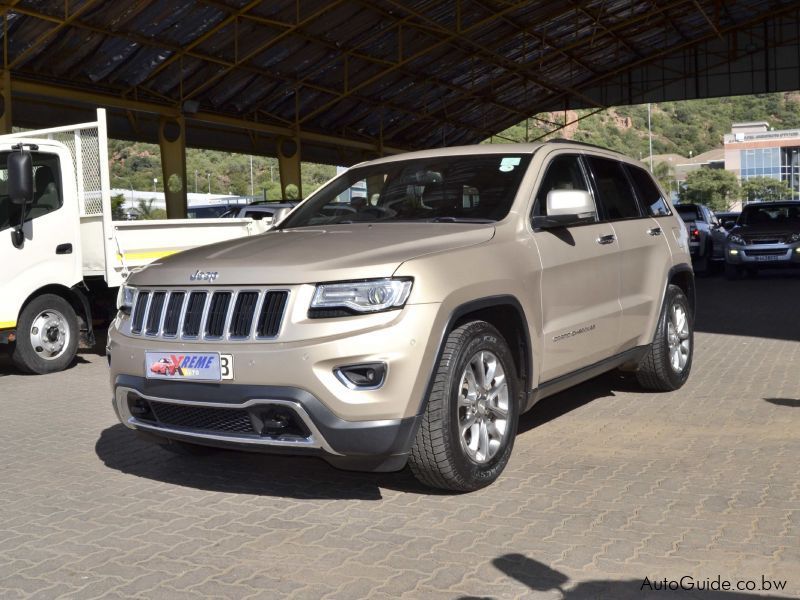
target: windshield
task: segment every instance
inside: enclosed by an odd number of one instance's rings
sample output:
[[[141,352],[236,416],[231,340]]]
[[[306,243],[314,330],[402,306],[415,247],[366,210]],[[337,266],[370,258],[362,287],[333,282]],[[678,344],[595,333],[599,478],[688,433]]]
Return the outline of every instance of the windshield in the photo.
[[[508,214],[531,156],[521,153],[437,157],[393,162],[356,168],[346,172],[318,192],[280,224],[280,229],[337,224],[413,221],[430,222],[492,222],[502,219]]]
[[[739,220],[740,224],[745,225],[775,224],[780,223],[790,224],[796,226],[800,225],[800,204],[773,204],[755,205],[751,204],[744,208]]]
[[[697,207],[693,205],[676,205],[676,209],[681,217],[685,222],[697,220],[699,217],[699,212]]]

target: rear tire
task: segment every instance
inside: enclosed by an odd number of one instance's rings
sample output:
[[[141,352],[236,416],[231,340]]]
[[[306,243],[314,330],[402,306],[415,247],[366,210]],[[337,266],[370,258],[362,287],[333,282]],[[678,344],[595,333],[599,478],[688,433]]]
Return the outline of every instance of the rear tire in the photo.
[[[504,470],[512,451],[517,428],[520,404],[520,387],[512,354],[502,335],[489,322],[471,321],[455,329],[448,335],[427,401],[426,408],[410,454],[409,465],[416,478],[425,485],[452,491],[464,492],[477,490],[494,482]]]
[[[654,339],[647,353],[640,363],[636,375],[640,385],[646,389],[656,391],[673,391],[682,387],[688,378],[692,366],[693,350],[693,332],[694,318],[687,298],[679,286],[670,284],[667,289],[656,332]]]
[[[17,337],[12,353],[12,360],[16,367],[25,373],[43,374],[61,371],[73,362],[77,352],[79,337],[78,318],[72,306],[63,297],[52,294],[44,294],[31,300],[22,310],[17,327]]]

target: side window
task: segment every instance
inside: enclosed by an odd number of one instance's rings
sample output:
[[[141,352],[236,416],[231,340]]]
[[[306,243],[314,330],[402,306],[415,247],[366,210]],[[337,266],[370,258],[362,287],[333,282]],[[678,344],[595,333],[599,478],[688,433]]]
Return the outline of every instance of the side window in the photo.
[[[618,220],[636,218],[642,216],[631,186],[621,164],[615,160],[597,157],[589,156],[587,160],[594,177],[595,184],[599,198],[599,203],[604,207],[606,216],[610,220]]]
[[[557,190],[577,190],[590,191],[578,156],[574,155],[559,155],[549,163],[543,180],[538,189],[533,210],[533,216],[547,216],[547,196],[550,191]]]
[[[653,181],[649,173],[643,169],[626,164],[625,168],[629,173],[637,195],[641,203],[646,209],[649,215],[655,217],[670,215],[670,210],[658,187]]]
[[[37,152],[32,152],[32,162],[34,173],[34,189],[33,202],[27,206],[25,221],[32,220],[59,209],[63,205],[61,177],[57,155]],[[19,223],[20,209],[19,205],[11,205],[8,195],[8,181],[7,162],[8,152],[0,153],[0,231],[14,226]]]

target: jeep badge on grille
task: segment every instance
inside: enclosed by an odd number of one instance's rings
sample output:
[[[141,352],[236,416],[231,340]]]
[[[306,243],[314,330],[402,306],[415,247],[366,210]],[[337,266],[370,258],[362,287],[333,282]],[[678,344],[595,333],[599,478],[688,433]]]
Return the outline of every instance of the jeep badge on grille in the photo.
[[[194,274],[190,275],[190,281],[206,281],[213,282],[218,276],[218,272],[208,272],[202,271],[198,269]]]

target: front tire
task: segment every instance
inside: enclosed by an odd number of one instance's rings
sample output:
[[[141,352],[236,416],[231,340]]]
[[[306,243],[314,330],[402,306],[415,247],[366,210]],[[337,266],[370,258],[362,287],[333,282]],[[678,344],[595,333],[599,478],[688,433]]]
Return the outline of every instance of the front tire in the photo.
[[[28,373],[43,374],[61,371],[71,364],[77,353],[79,334],[77,315],[71,305],[63,297],[52,294],[44,294],[30,301],[22,310],[17,327],[17,338],[12,354],[12,361],[18,369]]]
[[[512,451],[517,429],[520,403],[520,387],[512,354],[502,335],[490,324],[483,321],[471,321],[457,328],[448,335],[443,353],[438,365],[423,417],[411,451],[409,465],[416,478],[426,485],[446,490],[464,492],[477,490],[494,482],[504,470]]]
[[[688,378],[691,368],[694,348],[693,337],[694,318],[687,297],[679,286],[670,284],[667,289],[656,332],[654,339],[647,353],[640,363],[636,373],[639,383],[646,389],[656,391],[673,391],[681,388]]]

